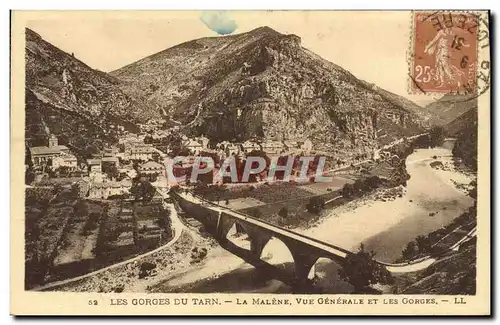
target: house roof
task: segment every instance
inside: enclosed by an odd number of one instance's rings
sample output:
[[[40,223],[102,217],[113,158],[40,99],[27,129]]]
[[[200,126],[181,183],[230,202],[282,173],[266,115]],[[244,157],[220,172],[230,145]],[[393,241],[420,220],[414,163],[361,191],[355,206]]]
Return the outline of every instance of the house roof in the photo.
[[[59,145],[52,147],[59,150],[69,150],[69,148],[67,146],[63,145]]]
[[[66,154],[64,155],[62,155],[61,158],[65,161],[76,161],[77,159],[74,155]]]
[[[112,181],[100,183],[95,183],[94,182],[93,187],[98,188],[115,188],[128,187],[132,186],[132,182],[128,180],[123,180],[120,182]]]
[[[129,153],[151,153],[155,152],[155,149],[153,147],[147,146],[137,146],[128,149]]]
[[[101,158],[101,161],[106,162],[117,162],[118,160],[118,158],[116,157],[105,157]]]
[[[59,146],[51,148],[44,146],[41,146],[37,147],[31,147],[30,150],[31,155],[55,155],[60,154],[60,151],[62,151],[58,148]]]
[[[99,159],[87,159],[87,163],[90,165],[99,165],[101,164],[101,160]]]
[[[185,140],[185,142],[183,144],[187,147],[199,147],[203,145],[201,144],[197,141],[193,139],[187,139],[189,140]]]
[[[267,141],[261,144],[263,145],[261,146],[266,147],[281,147],[284,145],[281,142],[277,141]]]
[[[154,161],[148,161],[140,166],[140,169],[159,169],[164,167],[163,165]]]
[[[119,168],[120,172],[122,169],[123,171],[130,170],[134,170],[133,164],[132,163],[127,165],[123,165]]]

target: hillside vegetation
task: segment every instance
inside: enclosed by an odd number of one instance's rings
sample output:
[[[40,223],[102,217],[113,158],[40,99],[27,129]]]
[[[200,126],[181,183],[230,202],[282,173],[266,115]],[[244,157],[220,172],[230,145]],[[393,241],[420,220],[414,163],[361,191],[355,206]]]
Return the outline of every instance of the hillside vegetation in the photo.
[[[44,40],[36,32],[26,28],[26,108],[27,140],[30,145],[43,145],[47,134],[52,133],[61,138],[61,143],[67,145],[77,152],[83,152],[95,143],[99,146],[101,142],[116,142],[114,131],[120,126],[133,131],[137,122],[144,121],[151,117],[159,116],[159,113],[149,109],[139,98],[132,98],[121,91],[118,86],[119,80],[105,73],[91,68],[70,54],[63,51]]]
[[[253,138],[286,138],[307,137],[324,147],[331,146],[331,150],[363,150],[405,135],[421,132],[419,117],[403,106],[403,101],[391,100],[338,66],[325,60],[301,46],[301,38],[295,35],[283,35],[267,27],[262,27],[246,33],[224,37],[204,38],[183,43],[138,61],[115,71],[110,74],[124,82],[120,84],[121,89],[130,96],[143,98],[148,104],[158,108],[166,117],[182,122],[187,133],[195,135],[204,134],[214,141],[242,141]]]

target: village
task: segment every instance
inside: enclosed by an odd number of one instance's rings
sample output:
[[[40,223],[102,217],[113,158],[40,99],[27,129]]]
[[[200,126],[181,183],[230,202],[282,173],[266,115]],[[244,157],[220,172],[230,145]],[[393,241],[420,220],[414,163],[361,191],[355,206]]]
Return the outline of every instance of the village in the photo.
[[[179,126],[166,130],[159,130],[157,121],[152,121],[148,124],[140,126],[141,134],[122,132],[117,145],[108,147],[80,162],[67,146],[58,144],[58,138],[53,134],[49,135],[46,146],[29,147],[30,162],[25,167],[33,179],[26,182],[30,186],[40,186],[56,183],[67,185],[78,183],[83,197],[90,199],[100,199],[127,198],[130,194],[134,181],[147,181],[160,192],[166,193],[173,184],[168,178],[166,168],[171,168],[176,177],[185,175],[194,163],[194,156],[210,156],[220,163],[229,157],[244,160],[248,154],[262,153],[269,158],[325,154],[334,163],[328,165],[340,169],[364,161],[388,158],[389,152],[385,150],[405,140],[399,139],[372,151],[370,155],[359,155],[350,161],[334,160],[331,154],[313,150],[312,142],[308,139],[286,140],[247,141],[240,143],[225,141],[212,145],[206,136],[195,137],[179,136]],[[173,135],[178,136],[179,143],[162,146],[163,152],[155,145]],[[187,157],[182,161],[177,161],[175,165],[169,167],[168,160],[176,155]],[[258,181],[266,179],[262,176]]]
[[[84,196],[90,199],[98,199],[121,198],[130,194],[134,179],[139,179],[150,182],[157,190],[167,190],[172,185],[167,178],[165,161],[170,156],[176,155],[173,148],[169,148],[164,152],[155,147],[151,140],[155,141],[164,138],[172,133],[161,130],[153,132],[147,125],[140,128],[151,133],[134,134],[126,133],[120,137],[118,145],[105,148],[100,152],[89,157],[84,162],[78,161],[76,157],[67,146],[58,144],[58,138],[52,134],[48,137],[46,146],[29,147],[30,165],[26,165],[26,170],[31,169],[33,176],[33,181],[28,183],[33,186],[46,184],[53,180],[70,183],[76,182],[86,189]],[[312,149],[312,143],[308,140],[302,142],[294,141],[268,141],[260,143],[249,141],[241,143],[221,142],[213,148],[209,148],[209,139],[203,136],[191,138],[182,135],[178,148],[183,155],[194,157],[204,154],[214,155],[223,160],[231,156],[244,158],[246,154],[255,151],[265,152],[268,156],[278,156],[295,152],[310,153]],[[173,166],[175,175],[184,174],[192,163],[192,159]],[[170,132],[176,131],[175,127]]]
[[[280,216],[276,224],[288,224],[300,219],[300,213],[291,213],[285,218],[281,210],[290,209],[316,197],[324,197],[326,203],[337,199],[346,183],[352,183],[368,170],[382,169],[376,172],[382,179],[391,166],[383,167],[384,161],[392,159],[391,147],[405,140],[399,139],[364,154],[351,148],[351,156],[335,157],[334,153],[315,150],[310,139],[252,141],[212,143],[206,136],[188,137],[177,127],[166,129],[157,121],[145,125],[139,125],[141,132],[137,134],[120,130],[117,144],[106,146],[97,152],[82,157],[81,151],[72,151],[72,144],[61,144],[55,134],[48,134],[44,146],[27,146],[26,157],[27,243],[31,247],[27,262],[37,265],[27,277],[28,286],[76,276],[142,254],[165,244],[175,236],[171,223],[172,208],[169,190],[180,187],[193,191],[213,202],[226,202],[224,206],[268,219]],[[222,169],[223,161],[234,159],[239,167],[250,157],[262,157],[281,166],[280,159],[292,157],[296,161],[305,156],[326,158],[325,174],[336,177],[328,183],[315,182],[314,177],[297,186],[282,177],[285,172],[276,172],[270,181],[269,168],[244,181],[225,177],[221,180],[213,176]],[[213,172],[198,176],[194,183],[189,176],[198,162],[197,157],[212,158],[215,163]],[[302,167],[293,165],[292,176],[300,172]],[[188,223],[193,223],[193,219],[187,218]],[[172,163],[177,157],[185,157]]]

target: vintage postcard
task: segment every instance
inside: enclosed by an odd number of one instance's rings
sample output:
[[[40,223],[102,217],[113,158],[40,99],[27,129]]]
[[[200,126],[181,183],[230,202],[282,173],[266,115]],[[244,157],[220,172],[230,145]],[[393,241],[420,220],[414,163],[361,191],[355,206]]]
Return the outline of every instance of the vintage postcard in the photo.
[[[11,313],[15,315],[490,315],[490,43],[488,11],[12,11],[11,40],[12,105],[11,110]]]

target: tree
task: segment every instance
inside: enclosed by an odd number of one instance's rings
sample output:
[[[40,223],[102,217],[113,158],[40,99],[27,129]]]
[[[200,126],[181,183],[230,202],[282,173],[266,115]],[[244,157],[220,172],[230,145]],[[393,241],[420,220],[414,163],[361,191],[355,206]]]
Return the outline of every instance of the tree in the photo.
[[[315,196],[310,199],[308,204],[306,206],[307,210],[312,213],[319,214],[322,210],[324,208],[325,202],[323,198]]]
[[[216,201],[218,205],[220,201],[227,191],[227,187],[224,185],[215,185],[208,187],[208,189],[209,193],[213,195],[215,197],[215,201]]]
[[[364,190],[365,185],[364,185],[362,180],[361,179],[357,179],[354,183],[353,186],[353,190],[355,195],[360,194],[361,194],[365,191]]]
[[[364,184],[365,182],[366,188],[370,189],[374,189],[379,187],[381,182],[381,179],[377,176],[371,176],[367,178],[366,177]]]
[[[252,209],[248,211],[248,214],[256,218],[260,218],[262,215],[262,211],[261,213],[260,209],[256,208],[252,208]]]
[[[84,149],[84,154],[86,157],[90,157],[94,155],[99,153],[100,152],[99,148],[95,145],[90,145]]]
[[[26,170],[25,177],[25,182],[28,186],[29,185],[33,182],[35,178],[35,174],[32,168],[30,167]]]
[[[161,163],[161,158],[159,153],[155,151],[155,152],[152,153],[152,160],[158,163]]]
[[[412,241],[408,243],[405,249],[403,249],[402,255],[405,260],[411,260],[415,258],[418,254],[419,251],[416,243]]]
[[[477,186],[474,186],[473,188],[468,191],[468,195],[474,199],[477,199]]]
[[[283,207],[279,210],[278,215],[282,218],[287,218],[288,214],[288,209],[285,207]]]
[[[140,279],[150,275],[156,268],[156,264],[155,263],[147,262],[143,262],[140,267],[139,278]]]
[[[431,243],[427,236],[420,235],[415,238],[415,241],[418,248],[419,253],[423,254],[427,254],[431,252]]]
[[[445,131],[443,127],[441,126],[435,126],[430,129],[429,134],[429,138],[431,147],[434,147],[442,145],[444,141],[445,137]]]
[[[81,199],[77,201],[73,208],[74,210],[74,216],[78,219],[80,219],[86,217],[89,211],[88,212],[88,207],[86,203],[82,200]]]
[[[64,189],[64,188],[61,184],[57,183],[53,186],[53,194],[57,194],[63,191]]]
[[[370,285],[378,283],[385,284],[389,284],[393,283],[393,279],[391,275],[384,266],[381,265],[374,260],[375,252],[368,252],[364,250],[364,245],[361,243],[359,250],[355,253],[351,253],[346,256],[345,262],[339,272],[341,279],[353,285],[356,293],[360,293],[364,289]]]
[[[140,200],[141,199],[145,202],[150,202],[153,197],[156,191],[156,189],[152,186],[150,182],[146,180],[138,180],[140,181],[135,180],[130,190],[130,192],[134,197],[136,201]]]
[[[208,186],[206,183],[197,181],[199,182],[197,182],[195,183],[193,189],[194,194],[198,195],[202,195],[207,192],[208,188]]]
[[[102,165],[103,169],[103,172],[107,174],[109,178],[116,178],[119,176],[119,172],[118,169],[115,164],[111,163],[107,163]]]
[[[452,153],[454,157],[461,159],[463,163],[477,171],[477,125],[471,125],[465,128],[458,136],[453,148]]]
[[[348,183],[347,183],[343,186],[342,193],[343,197],[347,198],[351,198],[354,194],[354,188],[352,184]]]

